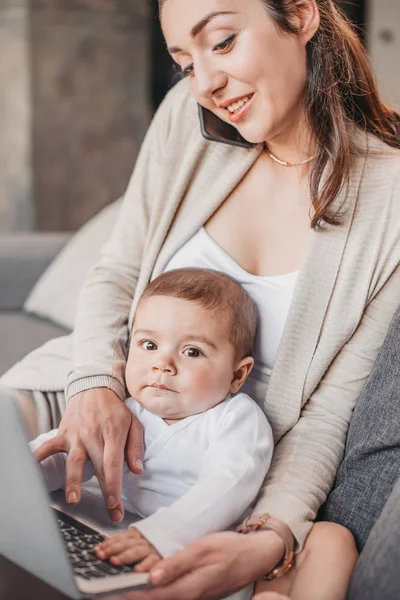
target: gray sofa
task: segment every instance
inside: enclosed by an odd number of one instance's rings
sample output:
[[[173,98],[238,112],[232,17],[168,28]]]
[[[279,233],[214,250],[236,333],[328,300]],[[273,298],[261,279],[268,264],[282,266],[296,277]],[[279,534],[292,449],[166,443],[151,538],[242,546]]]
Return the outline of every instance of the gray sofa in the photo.
[[[23,310],[24,303],[30,291],[38,279],[65,244],[70,237],[70,233],[18,233],[16,234],[0,234],[0,376],[14,364],[30,351],[52,338],[69,333],[67,330],[49,321],[27,313]]]

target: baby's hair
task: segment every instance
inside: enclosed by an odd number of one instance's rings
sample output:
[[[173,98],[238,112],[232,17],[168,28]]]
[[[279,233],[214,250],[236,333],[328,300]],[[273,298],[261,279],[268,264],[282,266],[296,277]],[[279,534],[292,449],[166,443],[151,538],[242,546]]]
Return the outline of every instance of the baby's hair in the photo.
[[[166,272],[160,275],[149,284],[142,295],[141,299],[154,296],[168,296],[196,302],[204,308],[215,313],[220,313],[226,320],[227,336],[235,350],[236,359],[239,360],[252,354],[257,324],[257,309],[255,303],[240,284],[233,278],[221,272],[209,269],[193,268],[183,268]]]

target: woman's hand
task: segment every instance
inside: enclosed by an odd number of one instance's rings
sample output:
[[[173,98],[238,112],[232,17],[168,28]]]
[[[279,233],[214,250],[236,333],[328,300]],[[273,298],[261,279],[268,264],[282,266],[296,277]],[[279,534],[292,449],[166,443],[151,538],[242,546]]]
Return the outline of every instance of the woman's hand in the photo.
[[[101,560],[105,560],[109,559],[111,563],[116,565],[136,563],[134,570],[140,572],[147,572],[155,565],[163,559],[156,549],[137,529],[130,527],[128,531],[108,538],[93,549]]]
[[[150,582],[157,587],[152,589],[129,593],[124,598],[135,600],[216,600],[225,597],[258,579],[271,570],[278,564],[284,553],[284,543],[276,533],[271,531],[262,531],[252,534],[244,535],[232,532],[225,532],[208,535],[193,543],[173,556],[157,563],[150,571]]]
[[[70,399],[60,424],[57,436],[41,445],[34,453],[39,462],[52,455],[61,452],[69,453],[66,464],[66,499],[68,503],[75,504],[80,500],[84,464],[87,460],[91,461],[100,485],[111,520],[117,523],[123,519],[124,511],[121,495],[124,456],[129,468],[133,473],[140,474],[143,469],[143,427],[116,394],[108,388],[95,388],[75,395]]]

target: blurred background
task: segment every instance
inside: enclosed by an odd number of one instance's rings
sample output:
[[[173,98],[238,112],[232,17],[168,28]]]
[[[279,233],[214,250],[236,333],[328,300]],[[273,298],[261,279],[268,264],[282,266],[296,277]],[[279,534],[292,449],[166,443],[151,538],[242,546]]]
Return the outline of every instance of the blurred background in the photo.
[[[0,232],[43,231],[73,231],[124,192],[142,140],[152,115],[172,83],[174,72],[162,38],[157,17],[157,0],[0,0]],[[400,108],[400,0],[355,0],[351,2],[339,2],[357,26],[370,55],[384,99]]]

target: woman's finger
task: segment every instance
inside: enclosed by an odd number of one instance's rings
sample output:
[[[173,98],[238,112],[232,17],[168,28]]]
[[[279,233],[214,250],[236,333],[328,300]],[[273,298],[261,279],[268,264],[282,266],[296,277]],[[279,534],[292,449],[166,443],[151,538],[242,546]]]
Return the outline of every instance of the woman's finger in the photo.
[[[143,426],[137,418],[132,414],[132,420],[126,441],[125,452],[125,459],[131,472],[135,474],[141,474],[143,471],[144,449],[144,433]]]
[[[122,521],[124,514],[124,506],[122,500],[122,480],[124,457],[124,452],[128,434],[132,421],[132,414],[124,403],[119,402],[115,407],[114,413],[102,423],[101,429],[101,433],[104,444],[101,462],[104,475],[104,489],[103,493],[106,505],[112,521],[117,522]]]
[[[194,543],[183,550],[166,559],[164,559],[157,564],[155,568],[151,569],[150,574],[150,580],[153,585],[166,585],[182,577],[195,568],[199,566],[199,559],[201,554]]]
[[[110,497],[106,487],[104,465],[103,461],[104,445],[98,440],[93,439],[91,443],[87,445],[88,454],[93,466],[94,471],[100,487],[111,521],[116,523],[122,521],[124,514],[124,510],[121,498]]]
[[[84,466],[88,458],[86,451],[82,445],[77,445],[70,449],[66,462],[66,481],[65,490],[67,503],[74,504],[79,502],[81,498],[81,492]]]
[[[207,574],[208,566],[205,573],[203,568],[188,573],[184,576],[170,584],[135,593],[134,598],[136,600],[216,600],[228,595],[217,591],[209,581]],[[158,565],[154,567],[157,569]]]
[[[122,479],[124,456],[124,450],[126,439],[125,435],[121,435],[111,434],[105,441],[103,457],[104,478],[106,506],[109,511],[113,511],[120,510],[122,520],[124,513],[124,509],[122,501]]]
[[[51,439],[45,442],[34,451],[34,454],[39,463],[48,457],[58,453],[64,452],[68,452],[69,445],[66,439],[60,433]]]
[[[156,564],[160,562],[161,558],[159,554],[157,553],[152,553],[135,566],[134,569],[137,572],[142,572],[142,573],[150,571],[150,569],[154,567]]]

